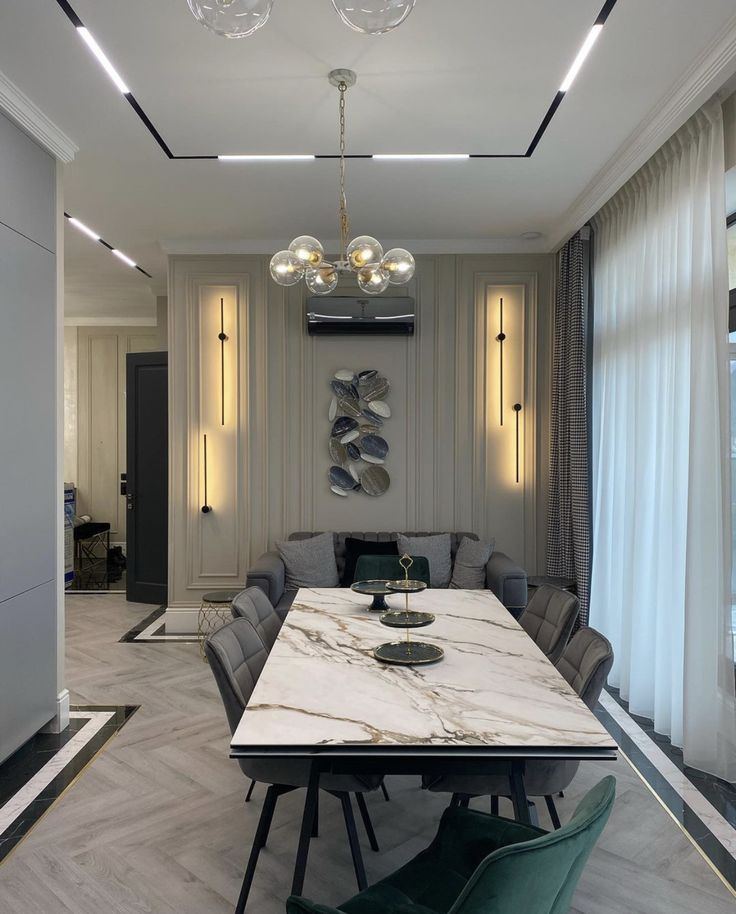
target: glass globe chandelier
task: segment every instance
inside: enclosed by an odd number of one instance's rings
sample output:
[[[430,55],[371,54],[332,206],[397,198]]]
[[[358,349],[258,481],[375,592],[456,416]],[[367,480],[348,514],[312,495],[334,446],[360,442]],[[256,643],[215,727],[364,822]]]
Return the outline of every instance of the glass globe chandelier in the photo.
[[[340,273],[356,273],[358,286],[366,294],[378,294],[386,290],[388,286],[405,284],[414,276],[415,262],[410,252],[401,248],[394,248],[384,253],[380,242],[369,235],[361,235],[348,242],[349,226],[345,187],[345,96],[348,88],[355,84],[357,77],[353,71],[341,69],[330,72],[328,81],[339,89],[339,104],[340,158],[339,162],[340,186],[339,206],[340,258],[333,263],[324,260],[324,247],[315,237],[303,235],[294,239],[287,250],[278,251],[270,261],[270,272],[273,279],[282,286],[296,285],[303,278],[308,289],[315,295],[327,295],[336,288]]]
[[[274,0],[186,0],[191,12],[200,23],[222,37],[231,38],[240,38],[250,36],[267,22],[271,14]],[[408,16],[414,7],[416,0],[332,0],[332,4],[343,22],[355,31],[367,34],[383,34],[400,25]]]

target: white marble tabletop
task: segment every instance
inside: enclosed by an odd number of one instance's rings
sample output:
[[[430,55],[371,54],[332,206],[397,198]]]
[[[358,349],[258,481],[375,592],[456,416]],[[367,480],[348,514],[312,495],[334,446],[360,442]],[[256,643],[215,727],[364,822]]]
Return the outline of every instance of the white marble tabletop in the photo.
[[[371,653],[377,645],[405,637],[405,629],[390,629],[379,623],[380,614],[366,611],[371,599],[346,589],[300,589],[231,742],[232,756],[287,755],[413,755],[418,753],[512,757],[610,757],[617,750],[614,740],[491,591],[428,590],[410,597],[410,608],[435,613],[435,623],[412,631],[411,638],[439,644],[445,651],[444,659],[432,665],[410,667],[390,666],[377,661]],[[389,606],[403,609],[404,596],[388,596]]]

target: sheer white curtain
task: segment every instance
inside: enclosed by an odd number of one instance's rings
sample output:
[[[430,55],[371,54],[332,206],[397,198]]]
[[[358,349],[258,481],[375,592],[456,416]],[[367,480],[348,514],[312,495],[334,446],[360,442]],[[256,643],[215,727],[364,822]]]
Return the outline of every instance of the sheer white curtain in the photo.
[[[683,750],[686,764],[729,780],[736,780],[736,719],[730,620],[730,536],[728,320],[728,293],[725,224],[723,127],[720,103],[713,99],[679,130],[594,218],[593,549],[590,621],[611,639],[616,657],[610,680],[635,713],[654,719],[655,728]]]

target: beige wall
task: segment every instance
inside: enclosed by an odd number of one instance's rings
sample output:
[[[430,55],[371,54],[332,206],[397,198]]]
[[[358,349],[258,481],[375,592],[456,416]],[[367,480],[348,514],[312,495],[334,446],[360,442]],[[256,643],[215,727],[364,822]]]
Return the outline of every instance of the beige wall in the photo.
[[[119,493],[120,473],[124,472],[126,463],[125,376],[125,357],[128,352],[149,351],[158,348],[157,328],[148,326],[82,326],[65,328],[64,348],[65,352],[65,479],[77,484],[77,513],[91,515],[96,521],[111,522],[111,541],[125,542],[126,501]]]
[[[249,563],[277,539],[296,529],[387,530],[471,530],[490,537],[533,572],[544,565],[552,304],[554,258],[546,255],[419,256],[416,277],[405,293],[417,298],[417,334],[412,338],[352,337],[309,337],[305,332],[304,287],[281,289],[268,276],[268,258],[255,256],[173,257],[170,263],[169,292],[170,435],[170,524],[169,605],[174,609],[198,604],[203,589],[243,584]],[[380,369],[391,381],[392,418],[386,421],[385,434],[391,449],[386,465],[393,481],[389,493],[381,498],[333,496],[327,483],[329,378],[340,367]],[[505,298],[505,425],[500,429],[498,418],[498,298]],[[224,301],[226,332],[226,425],[220,425],[220,297]],[[515,482],[515,418],[511,405],[521,401],[521,484]],[[202,435],[208,435],[208,501],[214,511],[203,515]]]

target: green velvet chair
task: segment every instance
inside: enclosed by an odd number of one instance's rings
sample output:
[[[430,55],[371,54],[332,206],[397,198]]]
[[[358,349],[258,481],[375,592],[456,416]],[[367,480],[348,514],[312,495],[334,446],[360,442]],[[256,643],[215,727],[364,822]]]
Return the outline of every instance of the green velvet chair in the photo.
[[[405,579],[405,570],[400,564],[400,557],[393,555],[361,555],[356,562],[354,581],[377,580],[392,580]],[[409,579],[423,581],[430,588],[430,578],[429,563],[427,557],[412,556],[413,562],[409,569]]]
[[[463,914],[566,914],[587,859],[610,815],[615,795],[615,779],[608,775],[583,798],[570,821],[562,829],[549,833],[540,829],[461,807],[450,807],[444,812],[437,835],[429,847],[402,868],[334,909],[293,895],[286,901],[287,914]]]

